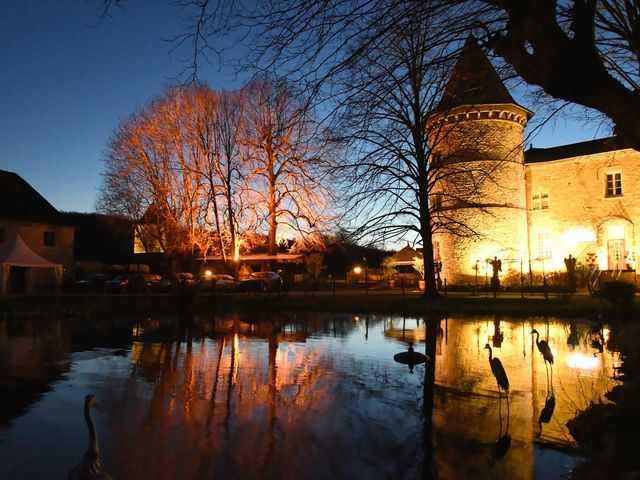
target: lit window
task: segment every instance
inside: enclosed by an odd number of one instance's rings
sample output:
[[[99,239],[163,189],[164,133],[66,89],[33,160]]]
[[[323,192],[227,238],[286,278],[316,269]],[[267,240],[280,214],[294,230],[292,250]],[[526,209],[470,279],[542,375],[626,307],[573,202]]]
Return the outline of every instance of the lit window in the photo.
[[[532,194],[532,210],[549,209],[549,194],[546,192],[542,192],[540,193],[536,193]]]
[[[606,174],[606,197],[621,196],[622,192],[621,173],[617,172],[618,173],[610,173]]]
[[[542,193],[540,194],[541,204],[541,209],[548,209],[549,207],[549,197],[548,193]]]
[[[48,246],[51,247],[55,246],[56,240],[55,232],[51,231],[45,231],[43,237],[43,242],[44,246]]]
[[[552,254],[550,234],[546,232],[542,233],[538,233],[538,259],[552,259]]]

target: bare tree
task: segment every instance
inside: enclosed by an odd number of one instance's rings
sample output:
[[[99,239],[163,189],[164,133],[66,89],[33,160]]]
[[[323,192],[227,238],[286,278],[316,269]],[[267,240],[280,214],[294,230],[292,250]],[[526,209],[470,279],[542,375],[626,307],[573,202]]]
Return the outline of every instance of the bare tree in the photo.
[[[156,244],[163,251],[206,255],[212,253],[229,259],[238,254],[241,242],[249,244],[261,220],[267,219],[270,252],[275,253],[277,229],[287,227],[290,233],[301,237],[300,245],[313,243],[324,224],[329,190],[321,181],[326,162],[313,142],[309,111],[286,84],[263,81],[250,85],[241,91],[219,93],[202,84],[169,88],[146,107],[126,119],[115,131],[108,149],[99,207],[103,211],[122,214],[137,221],[138,235],[148,251]]]
[[[296,92],[287,82],[266,77],[249,84],[245,89],[246,107],[246,119],[243,140],[251,152],[252,168],[252,181],[267,223],[269,254],[277,254],[278,230],[286,229],[285,234],[299,237],[307,241],[319,237],[315,234],[322,230],[328,208],[327,201],[330,197],[330,189],[323,183],[329,159],[323,158],[317,139],[311,112],[302,92]]]
[[[245,98],[242,92],[214,92],[206,87],[200,97],[203,102],[200,106],[198,119],[194,126],[195,135],[202,151],[201,160],[196,165],[197,173],[203,177],[204,187],[208,194],[206,208],[206,223],[215,230],[216,250],[226,261],[238,255],[243,231],[253,230],[257,224],[251,198],[248,196],[251,191],[250,185],[249,152],[243,147],[241,135],[244,121]]]
[[[173,253],[192,253],[199,251],[205,252],[211,248],[211,235],[202,227],[205,220],[207,192],[203,188],[202,178],[198,167],[202,160],[202,146],[194,134],[206,88],[196,85],[191,87],[181,87],[169,88],[147,106],[123,121],[113,134],[105,158],[105,168],[98,206],[100,210],[123,215],[136,221],[139,236],[149,249],[151,242],[159,245],[162,251]]]
[[[608,116],[615,124],[617,133],[626,143],[640,147],[640,126],[637,121],[637,112],[640,107],[639,75],[640,61],[640,4],[635,0],[576,0],[568,2],[523,0],[515,1],[487,0],[486,3],[497,8],[484,23],[487,43],[500,56],[528,83],[538,85],[551,96],[598,110]]]
[[[394,25],[408,19],[428,18],[434,28],[438,28],[452,39],[462,40],[471,30],[527,82],[540,87],[550,96],[597,110],[611,119],[619,136],[631,146],[640,146],[640,127],[635,114],[640,106],[639,78],[640,68],[640,3],[636,0],[572,0],[568,1],[510,0],[403,0],[399,1],[377,0],[348,1],[334,0],[313,3],[284,0],[261,2],[199,0],[180,4],[190,12],[192,28],[175,40],[192,46],[189,70],[197,74],[198,59],[211,54],[220,55],[219,43],[210,40],[241,32],[251,39],[254,54],[245,64],[278,69],[279,74],[290,79],[310,81],[314,93],[320,94],[328,80],[344,71],[353,59],[376,51],[386,40]]]
[[[495,178],[501,162],[462,162],[468,149],[464,143],[457,147],[453,140],[465,136],[477,148],[490,137],[490,130],[479,128],[472,132],[455,124],[446,124],[436,119],[446,113],[438,102],[449,77],[454,50],[446,38],[440,36],[437,29],[433,29],[427,14],[423,12],[419,20],[405,19],[388,32],[388,44],[354,63],[343,89],[350,92],[342,101],[343,108],[338,130],[344,134],[343,140],[348,146],[348,153],[338,168],[338,177],[343,179],[342,189],[347,215],[357,237],[371,241],[411,241],[423,247],[424,263],[425,297],[438,296],[434,261],[433,234],[442,231],[461,236],[476,236],[481,234],[465,223],[463,218],[446,207],[462,204],[483,209],[482,189]]]

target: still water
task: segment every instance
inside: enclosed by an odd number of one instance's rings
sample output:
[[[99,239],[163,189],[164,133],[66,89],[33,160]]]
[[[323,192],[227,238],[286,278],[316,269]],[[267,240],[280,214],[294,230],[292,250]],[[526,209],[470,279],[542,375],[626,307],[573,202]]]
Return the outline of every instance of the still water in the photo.
[[[580,461],[572,450],[575,444],[564,424],[613,385],[618,356],[606,349],[607,327],[589,322],[547,318],[516,319],[507,317],[421,318],[310,313],[199,318],[190,327],[159,319],[95,322],[80,327],[53,320],[12,323],[0,320],[0,479],[63,479],[87,448],[87,431],[82,412],[84,395],[94,393],[101,407],[93,412],[101,448],[103,470],[117,479],[160,479],[495,478],[515,479],[558,478]],[[487,343],[501,360],[510,382],[509,400],[500,395],[489,365]],[[412,369],[394,360],[394,356],[411,345],[430,359]],[[545,363],[530,334],[534,327],[548,341],[555,356],[553,368]]]

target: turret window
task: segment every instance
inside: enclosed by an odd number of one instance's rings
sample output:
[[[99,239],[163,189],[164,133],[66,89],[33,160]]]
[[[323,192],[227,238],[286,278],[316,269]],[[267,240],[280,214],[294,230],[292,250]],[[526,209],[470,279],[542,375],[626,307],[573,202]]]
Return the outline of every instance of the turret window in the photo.
[[[541,192],[539,193],[534,193],[532,196],[532,209],[534,210],[549,209],[549,194],[546,192]]]
[[[622,173],[618,172],[606,174],[606,197],[613,197],[622,195],[622,189],[621,174]]]

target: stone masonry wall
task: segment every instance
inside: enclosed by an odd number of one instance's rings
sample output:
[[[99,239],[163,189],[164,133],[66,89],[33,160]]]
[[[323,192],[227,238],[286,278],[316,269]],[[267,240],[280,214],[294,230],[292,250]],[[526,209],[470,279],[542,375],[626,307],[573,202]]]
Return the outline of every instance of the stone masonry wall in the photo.
[[[565,271],[564,258],[571,254],[583,262],[596,255],[596,261],[601,269],[609,269],[608,251],[609,236],[624,233],[624,246],[630,267],[636,268],[640,241],[640,232],[634,227],[640,218],[640,198],[638,190],[640,183],[640,152],[629,149],[526,165],[527,206],[529,231],[529,246],[533,259],[546,255],[544,268],[548,270]],[[622,196],[606,197],[606,173],[621,173]],[[548,208],[533,209],[532,194],[548,194]],[[532,265],[537,271],[542,268],[541,259]],[[541,241],[546,241],[546,245],[541,247]]]
[[[492,271],[486,261],[496,256],[503,261],[503,274],[516,263],[519,270],[521,259],[528,258],[527,220],[524,159],[522,146],[525,112],[515,105],[501,105],[503,113],[493,115],[494,118],[483,118],[479,115],[468,119],[466,117],[451,124],[438,145],[438,150],[445,163],[444,172],[454,172],[442,176],[434,188],[434,193],[442,196],[442,214],[451,226],[458,222],[465,227],[458,230],[462,237],[442,230],[433,235],[443,264],[442,275],[450,283],[472,283],[476,281],[476,274],[483,283],[486,273],[490,278]],[[506,120],[507,115],[518,115],[518,121]]]

